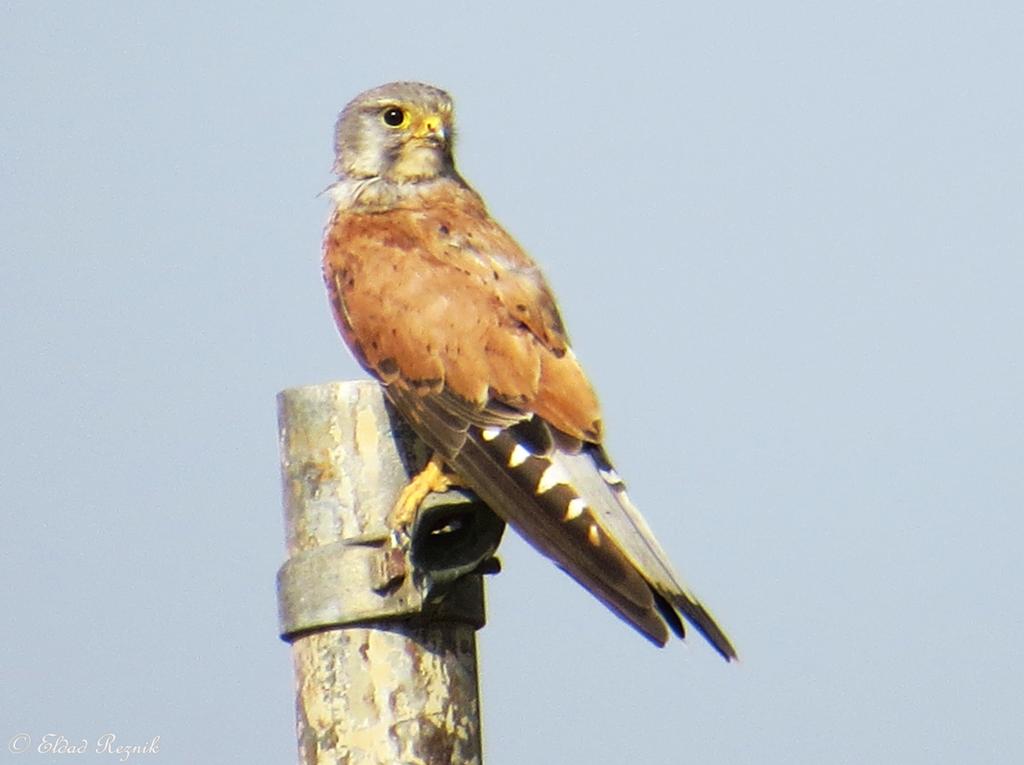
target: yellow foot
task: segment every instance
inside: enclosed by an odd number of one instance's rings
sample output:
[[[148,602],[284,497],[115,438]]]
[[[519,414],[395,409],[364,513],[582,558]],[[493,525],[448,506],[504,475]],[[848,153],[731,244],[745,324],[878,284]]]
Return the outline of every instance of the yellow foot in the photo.
[[[433,455],[422,470],[415,476],[409,482],[403,489],[388,517],[388,527],[394,530],[407,529],[415,518],[422,503],[429,493],[442,493],[453,487],[461,485],[457,476],[450,472],[437,456]]]

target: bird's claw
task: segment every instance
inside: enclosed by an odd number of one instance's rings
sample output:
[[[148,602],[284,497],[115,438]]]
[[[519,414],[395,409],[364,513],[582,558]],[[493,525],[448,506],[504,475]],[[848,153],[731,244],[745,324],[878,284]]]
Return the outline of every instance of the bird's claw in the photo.
[[[457,478],[447,470],[443,462],[434,454],[424,468],[410,480],[402,490],[388,517],[387,526],[394,532],[400,531],[408,537],[408,531],[413,525],[423,502],[430,493],[444,493],[459,484]]]

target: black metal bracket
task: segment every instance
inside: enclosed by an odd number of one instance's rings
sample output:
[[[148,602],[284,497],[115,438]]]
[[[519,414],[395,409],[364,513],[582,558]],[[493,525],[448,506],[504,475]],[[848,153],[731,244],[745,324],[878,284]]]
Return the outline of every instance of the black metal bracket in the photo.
[[[472,493],[459,490],[427,496],[408,536],[384,531],[343,540],[313,549],[287,560],[277,574],[280,637],[290,642],[306,634],[320,630],[400,620],[417,622],[456,621],[467,623],[479,629],[485,622],[480,574],[496,573],[501,567],[494,555],[506,525]]]

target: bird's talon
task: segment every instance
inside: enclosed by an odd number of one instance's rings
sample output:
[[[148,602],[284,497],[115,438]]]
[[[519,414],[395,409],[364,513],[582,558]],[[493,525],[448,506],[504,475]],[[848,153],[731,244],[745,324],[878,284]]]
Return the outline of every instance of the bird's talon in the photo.
[[[431,493],[442,493],[459,484],[457,478],[447,470],[442,461],[436,455],[431,457],[424,468],[405,485],[388,518],[388,527],[395,532],[401,530],[407,537],[424,499]]]

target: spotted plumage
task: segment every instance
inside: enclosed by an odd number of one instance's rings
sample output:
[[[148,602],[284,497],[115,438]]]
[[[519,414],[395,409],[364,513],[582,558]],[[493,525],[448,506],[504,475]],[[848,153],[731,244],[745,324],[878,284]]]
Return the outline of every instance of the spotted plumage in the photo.
[[[331,190],[335,206],[325,236],[324,275],[339,328],[359,362],[383,383],[390,401],[443,462],[514,528],[627,622],[657,644],[665,644],[670,632],[684,636],[683,618],[692,623],[727,660],[737,656],[729,640],[705,608],[683,586],[603,451],[601,416],[596,395],[572,351],[552,293],[537,266],[488,213],[483,201],[456,172],[452,151],[453,108],[445,92],[419,83],[392,83],[358,95],[340,115],[336,132],[336,183]]]

